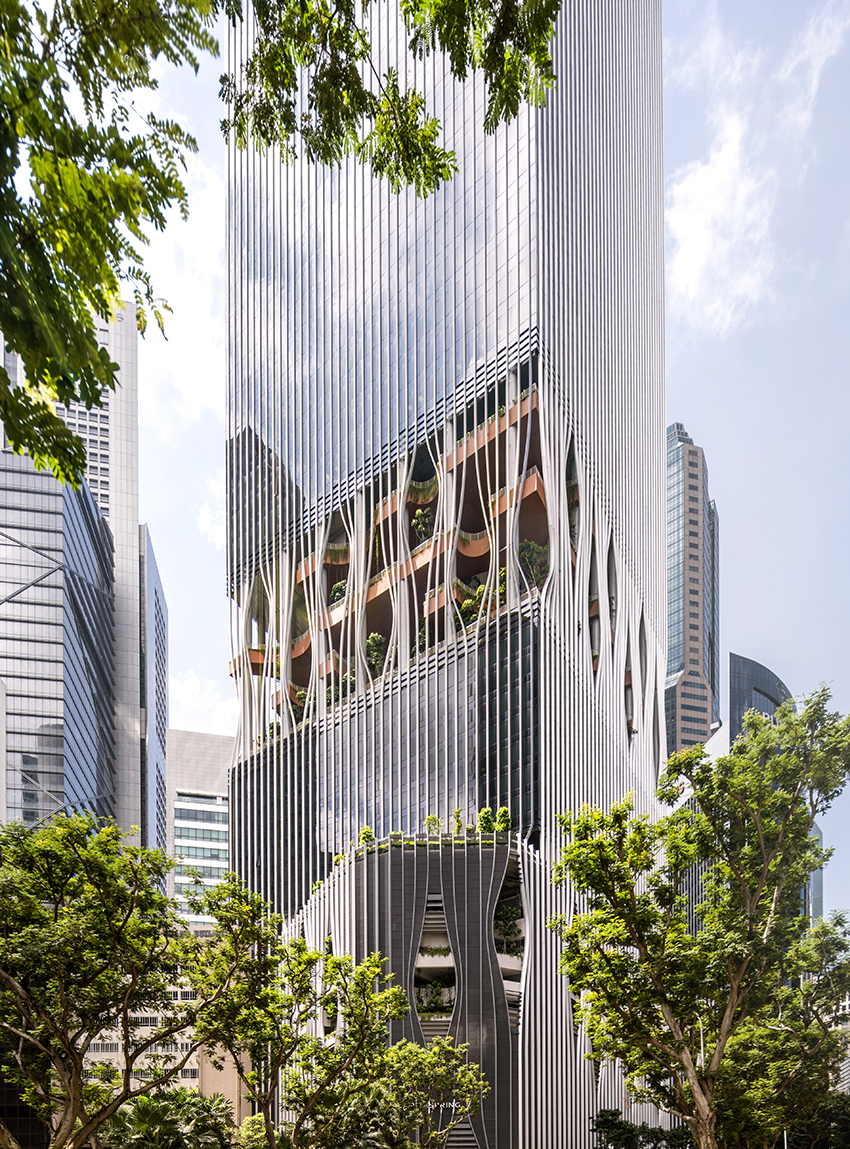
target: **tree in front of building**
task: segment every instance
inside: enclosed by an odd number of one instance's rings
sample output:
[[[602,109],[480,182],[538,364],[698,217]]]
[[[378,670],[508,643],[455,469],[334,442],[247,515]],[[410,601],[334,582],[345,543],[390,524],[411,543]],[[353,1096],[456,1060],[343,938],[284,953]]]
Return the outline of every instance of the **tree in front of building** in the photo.
[[[100,406],[103,393],[117,384],[117,366],[99,343],[97,324],[112,318],[123,294],[135,300],[136,321],[143,331],[151,312],[161,325],[164,305],[157,298],[142,262],[147,230],[163,228],[172,205],[186,215],[188,199],[180,176],[187,154],[196,150],[195,140],[175,122],[139,113],[134,97],[157,87],[156,70],[165,62],[197,68],[199,54],[218,51],[209,27],[214,13],[208,0],[96,0],[86,5],[29,3],[25,0],[1,0],[0,15],[3,49],[0,56],[0,330],[7,349],[21,356],[24,378],[13,379],[0,361],[0,416],[8,442],[17,451],[27,451],[38,467],[49,467],[59,479],[79,482],[86,462],[82,442],[54,412],[55,402]]]
[[[681,1118],[699,1149],[771,1149],[789,1132],[800,1131],[825,1099],[843,1053],[843,1038],[836,1028],[850,984],[850,937],[843,917],[812,925],[804,912],[803,893],[811,877],[830,857],[813,835],[814,824],[841,792],[850,771],[850,720],[829,711],[829,690],[821,688],[795,713],[790,702],[772,720],[750,712],[742,735],[725,756],[712,763],[701,746],[671,756],[658,786],[658,799],[671,810],[657,822],[634,814],[630,797],[605,810],[587,807],[559,819],[568,838],[554,880],[571,885],[576,910],[551,922],[564,942],[561,971],[569,977],[596,1059],[621,1060],[631,1094]]]
[[[137,1097],[126,1103],[102,1128],[100,1142],[108,1149],[230,1149],[237,1132],[230,1103],[220,1094],[205,1096],[196,1090],[177,1087]]]
[[[620,1109],[602,1109],[591,1119],[590,1127],[596,1138],[597,1149],[692,1149],[693,1143],[687,1129],[681,1126],[669,1129],[649,1125],[644,1122],[636,1124],[622,1117]]]
[[[127,845],[115,824],[100,822],[89,815],[58,816],[34,832],[18,822],[0,826],[0,1041],[3,1051],[3,1074],[49,1126],[51,1149],[83,1149],[125,1103],[172,1083],[202,1042],[191,1030],[198,1016],[227,1000],[232,983],[265,935],[262,902],[232,879],[224,883],[218,896],[229,908],[208,944],[192,936],[163,890],[172,861],[161,851]],[[20,1149],[12,1132],[0,1119],[1,1149]],[[105,1059],[103,1045],[115,1047]]]
[[[442,1145],[448,1131],[478,1106],[487,1087],[477,1066],[467,1063],[467,1048],[438,1037],[424,1046],[405,1041],[387,1045],[389,1023],[407,1016],[409,1005],[404,993],[390,984],[381,956],[375,953],[357,965],[347,956],[336,957],[310,948],[302,938],[287,939],[278,933],[280,923],[270,919],[273,936],[245,967],[228,998],[199,1017],[198,1029],[215,1060],[226,1053],[237,1067],[246,1095],[263,1121],[264,1143],[270,1149],[318,1149],[322,1147],[376,1144],[392,1149]],[[281,1124],[276,1123],[277,1113],[289,1114]],[[258,1120],[251,1134],[256,1139],[260,1132]]]
[[[850,1094],[836,1090],[829,1094],[814,1114],[807,1120],[805,1128],[793,1130],[788,1139],[788,1149],[846,1149],[850,1144]]]

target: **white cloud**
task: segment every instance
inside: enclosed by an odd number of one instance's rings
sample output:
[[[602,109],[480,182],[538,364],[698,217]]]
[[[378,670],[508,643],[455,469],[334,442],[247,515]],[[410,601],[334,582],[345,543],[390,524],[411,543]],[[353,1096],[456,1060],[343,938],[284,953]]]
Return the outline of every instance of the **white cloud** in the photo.
[[[776,194],[775,172],[749,162],[746,147],[747,122],[742,112],[727,110],[719,115],[710,151],[705,159],[694,161],[675,172],[668,188],[666,221],[670,242],[667,264],[668,300],[670,307],[686,317],[691,326],[714,335],[723,336],[741,321],[749,309],[770,295],[770,283],[774,262],[769,227]]]
[[[785,52],[776,53],[782,64],[771,63],[764,52],[734,44],[721,29],[715,7],[692,44],[666,43],[666,84],[673,89],[704,92],[708,151],[675,169],[667,180],[666,199],[668,304],[670,317],[695,331],[722,338],[740,325],[751,322],[758,306],[774,298],[778,268],[795,265],[795,255],[778,249],[771,228],[779,194],[803,180],[809,156],[802,140],[811,126],[819,83],[826,64],[840,51],[850,24],[850,0],[833,1],[817,9]]]
[[[824,67],[842,48],[850,22],[850,5],[846,3],[837,4],[832,2],[813,14],[803,30],[791,46],[775,77],[790,89],[789,100],[781,115],[787,129],[798,134],[806,132],[811,124],[819,85]]]
[[[200,531],[217,550],[224,550],[226,539],[225,473],[222,469],[215,478],[207,480],[208,499],[202,504],[197,517],[197,524]]]
[[[235,691],[226,697],[217,681],[201,678],[194,670],[187,670],[182,675],[170,675],[169,720],[171,727],[178,729],[235,736],[237,725],[238,706]]]
[[[727,92],[748,82],[757,74],[762,58],[761,53],[750,47],[736,48],[723,33],[716,10],[712,8],[706,21],[697,31],[691,43],[680,45],[665,40],[665,83],[675,88],[691,91],[707,81],[715,90]]]

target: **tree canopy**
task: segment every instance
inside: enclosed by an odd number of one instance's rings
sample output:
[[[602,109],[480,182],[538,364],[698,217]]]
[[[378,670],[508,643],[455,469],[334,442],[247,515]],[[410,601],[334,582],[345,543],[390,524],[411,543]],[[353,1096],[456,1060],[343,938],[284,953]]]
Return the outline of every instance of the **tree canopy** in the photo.
[[[60,0],[46,6],[26,0],[0,0],[0,328],[7,350],[21,357],[24,377],[11,380],[5,364],[0,362],[0,415],[8,441],[16,451],[27,451],[38,468],[50,468],[60,480],[79,483],[86,463],[82,443],[55,413],[54,404],[75,401],[100,406],[102,393],[115,386],[117,369],[98,339],[96,317],[106,321],[114,315],[123,294],[133,296],[138,325],[143,332],[150,313],[161,326],[163,308],[142,265],[148,229],[163,229],[168,209],[175,204],[185,216],[189,207],[181,176],[186,154],[196,150],[195,140],[175,122],[137,112],[133,97],[156,88],[155,67],[161,61],[197,68],[200,53],[218,52],[210,27],[214,13],[210,0],[92,0],[84,6]]]
[[[467,1063],[467,1048],[437,1037],[424,1046],[406,1041],[387,1046],[388,1023],[410,1012],[404,992],[392,986],[379,953],[355,965],[349,956],[336,957],[308,947],[303,938],[282,938],[277,921],[271,925],[262,953],[256,953],[227,997],[200,1017],[198,1031],[215,1057],[215,1049],[228,1054],[238,1070],[247,1096],[262,1117],[267,1149],[327,1149],[367,1143],[370,1136],[387,1149],[442,1145],[451,1129],[478,1105],[487,1087],[477,1066]],[[288,1115],[280,1126],[274,1118],[281,1111]],[[450,1103],[451,1118],[444,1120],[446,1102]]]
[[[0,1040],[4,1049],[4,1075],[51,1128],[51,1149],[80,1149],[126,1101],[157,1089],[175,1078],[202,1043],[192,1028],[208,1008],[220,1013],[235,978],[264,934],[263,903],[232,878],[216,891],[219,904],[228,906],[208,943],[192,936],[162,888],[172,863],[161,851],[126,845],[118,828],[85,815],[59,816],[35,832],[18,822],[0,826]],[[5,1149],[19,1149],[11,1130],[0,1121],[0,1144]],[[112,1060],[97,1057],[103,1043],[113,1043],[118,1051]],[[174,1053],[158,1053],[164,1043]]]
[[[303,939],[282,937],[282,922],[232,874],[210,889],[199,885],[186,895],[193,910],[214,919],[209,939],[194,936],[163,889],[172,860],[160,851],[127,845],[116,825],[85,815],[58,816],[36,831],[17,823],[0,826],[0,1038],[4,1074],[50,1128],[50,1149],[80,1149],[91,1144],[219,1149],[235,1137],[227,1105],[173,1087],[190,1057],[203,1048],[216,1065],[229,1053],[261,1117],[262,1129],[247,1131],[273,1149],[343,1149],[366,1142],[392,1149],[442,1145],[449,1130],[479,1104],[486,1087],[478,1067],[467,1063],[467,1047],[436,1038],[423,1047],[406,1041],[388,1047],[388,1022],[408,1014],[406,995],[391,985],[378,953],[361,963],[309,949]],[[0,1120],[0,1148],[20,1149],[11,1129]],[[281,1112],[290,1115],[278,1126],[273,1119]]]
[[[377,69],[373,49],[385,21],[397,18],[385,7],[347,0],[258,0],[243,12],[242,0],[91,0],[84,6],[63,0],[44,6],[36,0],[0,0],[0,326],[7,351],[21,358],[23,373],[12,377],[0,361],[0,415],[9,444],[63,481],[79,484],[86,464],[82,442],[55,413],[55,404],[79,401],[91,408],[118,383],[118,367],[98,340],[97,323],[113,318],[123,296],[132,296],[137,326],[144,333],[151,315],[161,328],[167,304],[157,296],[143,261],[151,229],[162,230],[170,207],[186,215],[189,207],[181,173],[197,142],[177,122],[138,112],[137,97],[157,88],[157,67],[163,62],[197,68],[201,54],[219,52],[211,27],[221,10],[236,27],[247,18],[252,29],[251,51],[237,71],[222,76],[223,128],[241,146],[276,147],[284,160],[300,152],[311,162],[337,164],[350,154],[398,191],[409,185],[425,196],[456,171],[455,157],[440,142],[440,124],[427,110],[428,93],[407,84],[407,52],[418,58],[441,52],[457,79],[481,72],[488,93],[485,127],[489,130],[516,115],[523,100],[538,104],[554,81],[549,44],[561,0],[450,0],[401,0],[400,10],[409,41],[398,60]]]
[[[605,810],[587,807],[559,819],[568,839],[555,873],[555,881],[572,883],[576,911],[550,922],[563,939],[562,971],[570,977],[595,1058],[620,1059],[631,1093],[681,1117],[700,1149],[773,1147],[786,1130],[800,1129],[823,1102],[843,1050],[843,1038],[836,1029],[850,985],[850,937],[843,917],[811,924],[801,896],[812,874],[829,859],[813,832],[816,818],[827,810],[845,784],[850,770],[850,720],[828,710],[829,692],[823,687],[796,711],[789,701],[771,720],[752,712],[745,719],[745,732],[724,757],[712,762],[701,746],[672,755],[658,786],[658,799],[671,811],[657,822],[634,815],[630,797]]]

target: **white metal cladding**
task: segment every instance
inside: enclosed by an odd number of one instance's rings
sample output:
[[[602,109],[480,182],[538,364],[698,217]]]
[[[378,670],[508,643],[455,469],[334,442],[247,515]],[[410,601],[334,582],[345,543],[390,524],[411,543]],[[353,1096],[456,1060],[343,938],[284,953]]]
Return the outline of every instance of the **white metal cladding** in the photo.
[[[485,96],[479,83],[454,84],[440,59],[409,61],[409,75],[426,85],[460,169],[456,178],[424,202],[381,186],[353,165],[332,171],[231,149],[229,223],[229,576],[233,607],[233,668],[240,700],[239,762],[233,776],[234,865],[282,910],[293,916],[366,824],[379,836],[419,830],[427,814],[470,823],[481,805],[508,806],[520,837],[527,913],[535,925],[526,947],[520,1037],[520,1141],[528,1148],[583,1144],[589,1112],[618,1093],[615,1078],[581,1061],[584,1037],[573,1028],[568,987],[556,974],[557,944],[544,923],[571,895],[551,888],[548,872],[560,846],[555,814],[587,801],[607,803],[631,789],[646,810],[664,749],[665,565],[661,103],[661,20],[659,0],[566,0],[554,46],[558,88],[543,111],[527,111],[489,137],[482,130]],[[383,9],[375,9],[378,69],[403,51],[404,33]],[[231,42],[231,63],[238,68],[247,45]]]

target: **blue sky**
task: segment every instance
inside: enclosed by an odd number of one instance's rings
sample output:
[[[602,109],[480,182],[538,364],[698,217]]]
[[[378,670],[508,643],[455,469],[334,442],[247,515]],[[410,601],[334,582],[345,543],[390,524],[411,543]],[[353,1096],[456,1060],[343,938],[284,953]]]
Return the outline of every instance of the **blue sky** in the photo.
[[[724,678],[730,649],[770,665],[796,694],[831,680],[837,708],[850,711],[850,597],[846,589],[850,551],[850,322],[850,3],[765,0],[667,0],[665,7],[665,107],[668,421],[679,420],[705,450],[721,525],[721,634]],[[225,165],[217,90],[221,62],[208,60],[197,78],[189,72],[163,72],[156,110],[178,119],[196,134],[201,148],[189,165],[190,220],[174,219],[151,243],[148,262],[157,287],[172,306],[167,342],[150,333],[140,350],[140,501],[142,518],[149,523],[170,608],[171,726],[228,733],[235,727],[235,699],[227,670],[230,622],[224,571],[225,290],[224,257]],[[838,847],[824,883],[827,908],[850,905],[850,795],[824,821],[825,839]]]

